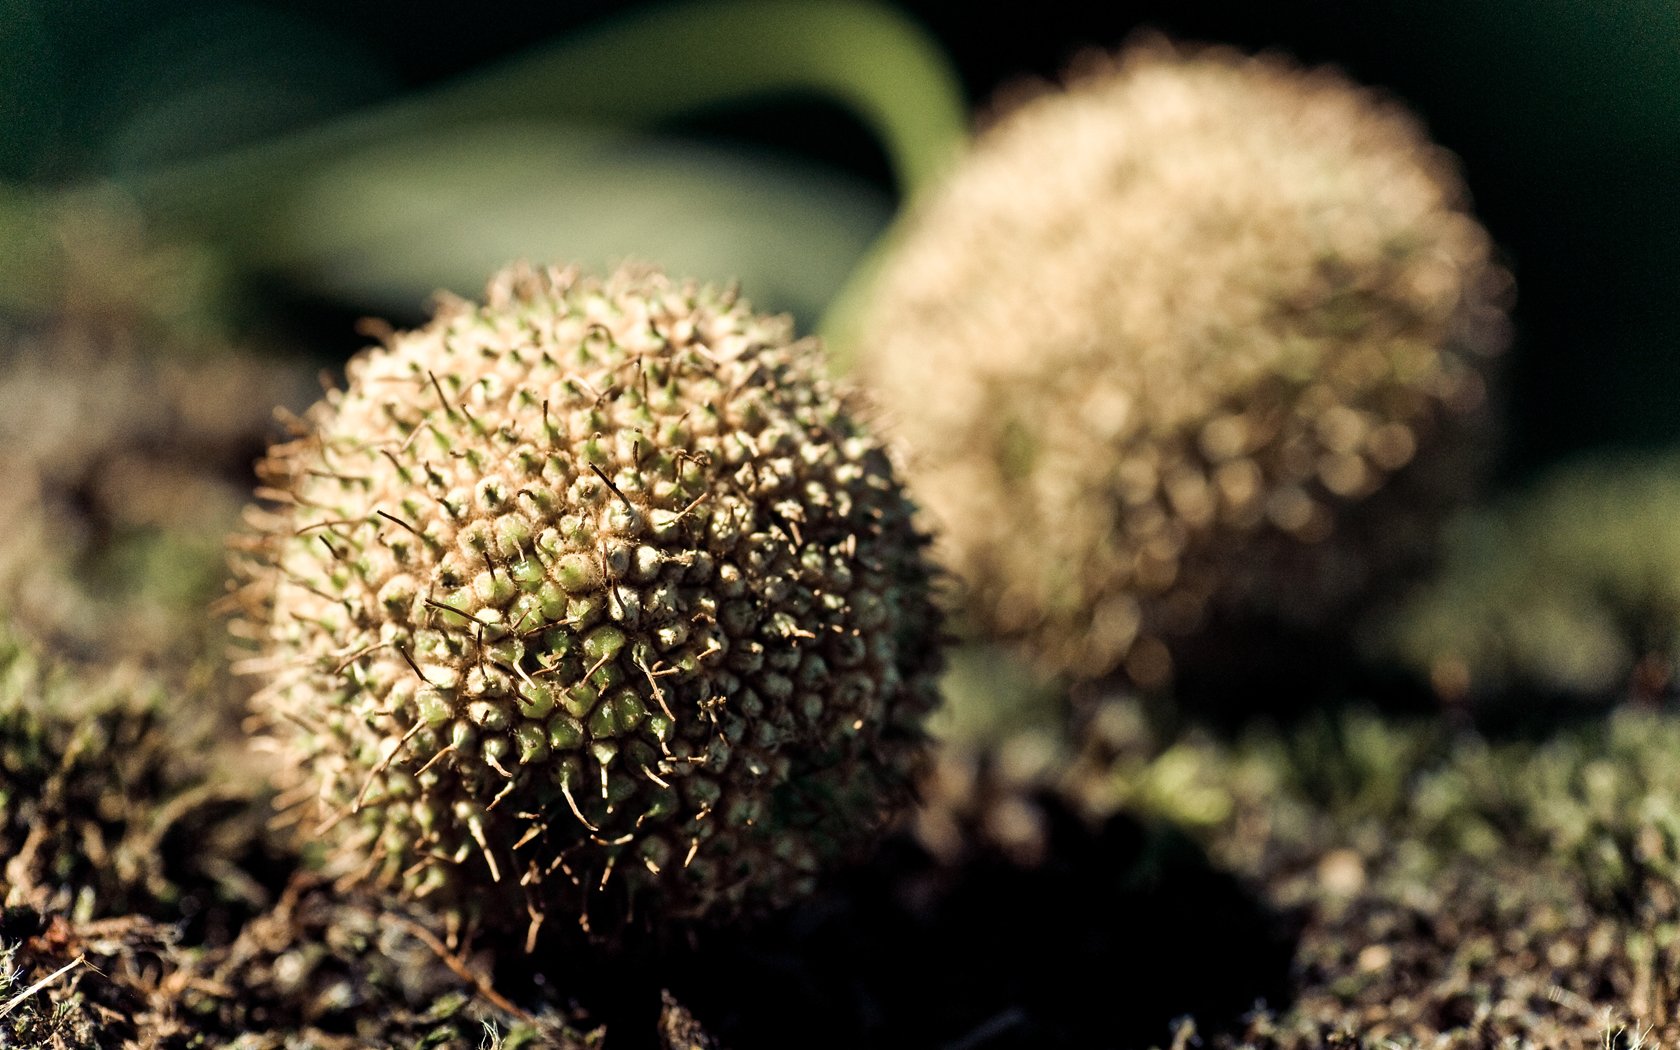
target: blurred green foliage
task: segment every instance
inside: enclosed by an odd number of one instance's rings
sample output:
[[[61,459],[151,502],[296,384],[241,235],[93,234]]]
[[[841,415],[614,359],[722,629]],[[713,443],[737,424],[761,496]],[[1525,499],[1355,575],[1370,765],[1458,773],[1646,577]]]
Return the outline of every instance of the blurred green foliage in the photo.
[[[118,6],[101,21],[84,10],[19,6],[9,22],[25,61],[11,63],[13,106],[0,116],[0,139],[12,144],[3,169],[16,178],[115,178],[134,189],[150,215],[213,246],[244,270],[363,310],[407,314],[438,287],[471,294],[489,271],[515,257],[606,266],[633,257],[714,281],[738,278],[764,303],[813,319],[890,216],[890,196],[850,175],[760,149],[669,135],[658,128],[677,115],[789,95],[822,99],[851,112],[881,140],[902,186],[930,180],[965,135],[965,107],[938,48],[891,8],[847,0],[803,4],[734,0],[728,3],[672,3],[637,11],[440,86],[397,94],[376,54],[320,21],[258,5],[181,5],[154,26]],[[66,76],[102,57],[97,78]]]
[[[145,172],[249,149],[332,138],[359,149],[378,125],[431,140],[415,154],[421,168],[435,166],[456,124],[539,125],[545,132],[515,158],[483,157],[491,176],[476,202],[440,193],[454,221],[444,236],[428,237],[435,212],[421,212],[400,238],[383,225],[388,254],[352,259],[334,237],[308,249],[307,202],[271,170],[267,202],[200,183],[186,195],[224,210],[203,229],[262,275],[267,291],[337,304],[323,342],[348,351],[344,315],[400,308],[410,321],[435,285],[472,292],[447,265],[480,206],[486,208],[485,256],[665,257],[715,277],[734,270],[758,300],[813,321],[893,207],[893,187],[867,154],[878,140],[899,187],[923,182],[971,105],[1020,76],[1053,76],[1080,46],[1112,47],[1139,25],[1341,64],[1357,79],[1388,87],[1421,112],[1435,137],[1463,159],[1479,212],[1509,256],[1520,285],[1507,463],[1516,477],[1571,451],[1603,444],[1666,445],[1680,441],[1666,393],[1679,384],[1680,199],[1670,189],[1680,162],[1680,11],[1664,0],[1585,5],[1569,0],[1251,4],[1228,0],[1128,0],[1103,6],[1061,1],[993,10],[951,0],[699,4],[715,14],[683,27],[681,8],[645,0],[485,1],[467,8],[437,0],[340,5],[321,0],[168,1],[4,0],[0,19],[0,180],[45,185]],[[645,177],[608,200],[568,196],[581,183],[618,179],[627,161],[595,152],[602,134],[633,132],[633,166],[678,163],[655,187]],[[545,187],[540,168],[558,150],[572,158],[560,186]],[[342,270],[365,263],[386,271],[342,286]],[[675,213],[704,215],[689,237],[667,221]],[[746,186],[720,193],[715,181],[745,174]],[[792,99],[805,99],[791,113],[762,117]],[[738,222],[735,237],[719,240],[717,226]],[[816,261],[808,278],[787,259]],[[413,178],[395,205],[412,204]]]
[[[982,103],[1017,76],[1053,76],[1080,46],[1112,47],[1139,25],[1341,64],[1357,79],[1389,87],[1421,112],[1437,139],[1463,159],[1479,211],[1510,258],[1520,286],[1508,463],[1517,475],[1580,448],[1609,443],[1655,446],[1680,441],[1665,393],[1679,384],[1680,200],[1670,190],[1680,157],[1680,10],[1663,0],[1585,6],[1572,0],[1251,4],[1228,0],[1128,0],[1103,6],[1062,1],[993,10],[951,0],[700,3],[692,9],[644,0],[485,1],[468,8],[438,0],[172,2],[4,0],[0,23],[0,179],[56,186],[87,177],[136,176],[244,151],[270,196],[204,182],[178,184],[206,232],[288,298],[327,299],[349,314],[400,308],[409,320],[435,285],[473,291],[448,264],[484,208],[483,256],[669,257],[707,276],[740,275],[757,301],[814,319],[892,210],[894,189],[924,183],[962,127],[964,104]],[[340,147],[308,154],[310,166],[340,160],[399,130],[421,169],[381,207],[372,170],[355,197],[387,220],[360,233],[389,238],[364,258],[340,250],[354,228],[314,243],[305,189],[271,151],[336,140]],[[409,206],[460,125],[542,127],[525,151],[480,157],[488,172],[482,194],[438,193],[454,221],[434,239],[435,209],[394,233],[388,215]],[[637,177],[610,198],[573,192],[621,178],[628,163]],[[557,151],[570,158],[557,185],[544,184],[544,168]],[[890,181],[875,172],[871,138],[887,156]],[[633,132],[640,137],[601,152],[602,137]],[[792,116],[753,118],[799,98]],[[699,216],[692,232],[670,224],[674,214]],[[334,317],[334,348],[354,346]],[[369,276],[344,284],[343,271],[364,265]]]
[[[218,215],[186,214],[184,222],[220,242],[240,263],[383,315],[407,315],[437,288],[475,295],[486,275],[513,258],[568,259],[599,271],[625,259],[655,261],[668,270],[722,283],[737,278],[763,300],[808,319],[816,314],[890,215],[882,197],[819,167],[743,155],[739,150],[587,128],[563,129],[550,125],[478,124],[441,136],[426,134],[354,147],[263,191],[263,196]],[[202,200],[188,191],[184,208],[195,211]]]
[[[1429,676],[1447,699],[1469,698],[1479,705],[1512,704],[1529,695],[1603,703],[1632,696],[1649,702],[1672,693],[1680,648],[1680,461],[1673,456],[1598,456],[1573,461],[1541,477],[1528,491],[1462,516],[1447,532],[1440,571],[1402,603],[1375,637],[1376,648],[1395,654]]]

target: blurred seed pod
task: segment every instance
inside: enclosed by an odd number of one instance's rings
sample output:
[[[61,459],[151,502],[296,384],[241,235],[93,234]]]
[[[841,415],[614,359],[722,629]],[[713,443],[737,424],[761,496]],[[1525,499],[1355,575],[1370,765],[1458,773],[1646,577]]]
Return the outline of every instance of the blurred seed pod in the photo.
[[[236,522],[278,404],[301,405],[311,382],[297,369],[232,349],[213,320],[218,295],[210,261],[190,249],[153,244],[136,216],[118,198],[79,195],[37,203],[24,218],[9,216],[37,269],[35,287],[12,281],[0,309],[0,530],[0,599],[18,628],[77,658],[102,663],[129,656],[156,663],[189,662],[209,628],[203,609],[223,585],[223,538]]]
[[[1339,623],[1381,580],[1426,552],[1438,518],[1470,486],[1486,435],[1488,358],[1503,346],[1509,278],[1491,259],[1488,237],[1469,215],[1454,164],[1401,108],[1327,70],[1302,71],[1279,59],[1145,41],[1075,68],[1066,86],[1020,102],[984,132],[946,185],[919,202],[880,278],[856,348],[859,371],[873,384],[914,455],[909,475],[951,566],[966,584],[965,612],[981,631],[1022,640],[1045,667],[1087,677],[1122,667],[1139,686],[1167,683],[1184,641],[1216,622],[1268,619],[1304,629]]]

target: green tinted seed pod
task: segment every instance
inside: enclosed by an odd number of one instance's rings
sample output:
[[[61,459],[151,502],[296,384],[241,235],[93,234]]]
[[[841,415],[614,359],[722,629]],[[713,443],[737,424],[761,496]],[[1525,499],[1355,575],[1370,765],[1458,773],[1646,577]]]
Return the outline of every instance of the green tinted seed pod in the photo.
[[[603,910],[591,898],[604,887],[648,916],[715,916],[789,898],[827,858],[859,843],[900,798],[924,751],[921,722],[934,704],[940,635],[922,537],[884,449],[859,423],[845,395],[824,378],[815,344],[791,341],[788,322],[756,315],[732,293],[629,268],[604,279],[514,267],[491,281],[487,306],[448,301],[432,323],[353,360],[347,386],[311,411],[312,434],[272,451],[263,469],[285,502],[264,520],[264,553],[242,570],[271,680],[258,700],[325,825],[366,877],[418,894],[436,893],[489,920]],[[841,665],[853,651],[852,674],[791,680],[784,671],[812,658]],[[413,787],[398,803],[385,801],[396,773]]]
[[[1333,74],[1216,50],[1186,55],[1152,43],[1079,71],[1067,88],[1028,100],[984,133],[951,179],[919,204],[880,280],[857,347],[858,363],[914,453],[909,477],[968,596],[964,609],[983,630],[1024,640],[1046,666],[1092,676],[1123,666],[1139,684],[1166,681],[1177,643],[1216,619],[1275,617],[1305,627],[1336,622],[1379,575],[1417,552],[1468,473],[1460,456],[1484,412],[1484,357],[1501,343],[1505,275],[1489,261],[1488,238],[1464,210],[1464,192],[1451,164],[1408,115]]]

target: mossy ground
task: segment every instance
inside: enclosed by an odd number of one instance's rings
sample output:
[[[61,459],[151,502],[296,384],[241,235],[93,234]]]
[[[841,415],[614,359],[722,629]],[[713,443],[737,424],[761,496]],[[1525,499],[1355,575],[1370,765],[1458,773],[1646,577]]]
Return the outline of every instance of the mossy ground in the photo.
[[[167,557],[140,555],[77,498],[62,499],[56,524],[7,532],[0,618],[24,620],[16,587],[68,572],[77,608],[99,602],[103,624],[127,624],[140,608],[161,627],[116,639],[147,642],[115,660],[70,618],[39,614],[0,646],[0,1048],[546,1047],[550,1048],[1001,1047],[1680,1047],[1680,712],[1649,687],[1615,713],[1524,724],[1521,736],[1478,730],[1460,709],[1402,716],[1344,707],[1301,716],[1307,699],[1373,696],[1350,676],[1289,674],[1303,663],[1324,669],[1323,651],[1296,644],[1261,686],[1206,683],[1220,726],[1095,689],[1073,697],[1037,686],[994,653],[953,677],[946,744],[916,813],[864,864],[833,874],[813,897],[754,926],[699,927],[609,947],[560,927],[538,957],[483,939],[455,942],[435,917],[326,882],[313,857],[272,826],[261,761],[245,750],[239,688],[216,670],[220,635],[204,625],[202,582],[220,571],[213,544],[181,543]],[[237,487],[249,484],[216,443],[175,442],[150,494],[162,506],[187,506],[194,472]],[[179,409],[143,367],[128,374],[130,400]],[[45,486],[61,460],[31,454],[28,480]],[[1282,726],[1232,714],[1284,708],[1298,713]],[[112,453],[94,449],[74,469],[102,474]],[[1515,685],[1500,700],[1521,710],[1526,698]],[[173,527],[162,517],[143,526],[167,539]],[[11,502],[39,526],[35,501]]]
[[[1069,699],[986,653],[952,678],[948,742],[921,806],[867,864],[834,874],[816,896],[753,927],[700,928],[610,949],[558,927],[541,957],[485,941],[450,945],[445,923],[330,884],[272,827],[260,762],[245,752],[238,688],[214,668],[213,631],[165,632],[195,642],[143,671],[92,670],[81,646],[60,659],[54,632],[8,638],[0,732],[0,1047],[605,1047],[953,1046],[964,1047],[1677,1046],[1680,1032],[1680,715],[1646,690],[1616,714],[1524,725],[1524,736],[1491,737],[1449,714],[1299,713],[1288,726],[1241,725],[1231,712],[1285,707],[1250,683],[1216,704],[1219,725],[1096,690]],[[1337,690],[1322,674],[1301,695]]]
[[[93,671],[79,648],[60,661],[51,632],[7,641],[6,714],[0,718],[0,893],[0,1045],[26,1047],[595,1047],[958,1046],[963,1047],[1678,1046],[1680,1031],[1680,715],[1646,690],[1616,714],[1523,725],[1523,736],[1490,737],[1452,714],[1298,713],[1287,726],[1242,724],[1231,712],[1286,707],[1251,684],[1219,701],[1217,724],[1096,690],[1074,697],[1035,685],[997,653],[958,665],[943,757],[922,790],[923,804],[867,864],[834,874],[816,896],[755,926],[700,929],[610,949],[558,928],[540,958],[485,941],[451,946],[444,923],[332,885],[272,827],[259,763],[244,751],[237,693],[205,647],[141,671]],[[1361,692],[1318,674],[1299,693]]]
[[[1187,737],[1150,760],[1120,759],[1106,769],[1112,789],[1152,813],[1177,817],[1217,862],[1256,890],[1269,910],[1297,930],[1288,1001],[1271,1002],[1234,1029],[1208,1035],[1206,1045],[1231,1047],[1392,1046],[1672,1046],[1680,1042],[1680,884],[1676,880],[1680,849],[1680,719],[1672,712],[1626,710],[1601,723],[1579,724],[1539,739],[1492,740],[1472,731],[1450,732],[1437,722],[1395,724],[1368,713],[1334,714],[1287,732],[1253,732],[1233,744]]]
[[[577,937],[561,955],[533,962],[489,947],[451,951],[423,915],[333,888],[252,825],[260,800],[195,807],[193,779],[133,780],[120,763],[106,775],[77,777],[78,806],[98,812],[120,796],[129,810],[100,824],[119,853],[160,813],[211,852],[166,851],[154,874],[132,881],[133,865],[59,866],[61,887],[0,915],[0,1045],[63,1047],[638,1046],[805,1046],[1624,1047],[1680,1044],[1680,713],[1631,709],[1534,737],[1496,739],[1433,721],[1343,711],[1221,738],[1201,728],[1156,736],[1135,701],[1112,698],[1084,705],[1080,732],[1016,731],[1000,744],[949,746],[920,813],[870,863],[835,876],[818,896],[753,928],[701,930],[686,938],[612,951]],[[29,883],[15,860],[5,877],[14,902]],[[45,791],[67,823],[73,799]]]

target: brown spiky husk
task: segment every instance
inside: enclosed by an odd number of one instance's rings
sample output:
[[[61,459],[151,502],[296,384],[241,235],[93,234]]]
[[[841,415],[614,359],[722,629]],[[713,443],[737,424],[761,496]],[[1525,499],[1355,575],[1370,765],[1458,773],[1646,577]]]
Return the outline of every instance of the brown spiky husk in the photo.
[[[601,281],[568,271],[514,267],[491,280],[486,305],[447,301],[431,324],[364,353],[349,365],[348,384],[309,413],[310,433],[273,450],[263,467],[274,508],[259,512],[243,597],[261,651],[251,665],[270,679],[258,703],[296,775],[296,814],[308,829],[330,830],[351,876],[449,904],[457,918],[540,924],[551,911],[600,926],[637,915],[725,915],[803,893],[825,861],[858,845],[901,798],[924,750],[920,723],[934,703],[940,640],[928,562],[886,450],[860,424],[848,396],[824,379],[815,345],[793,341],[787,320],[757,316],[734,293],[628,267]]]

